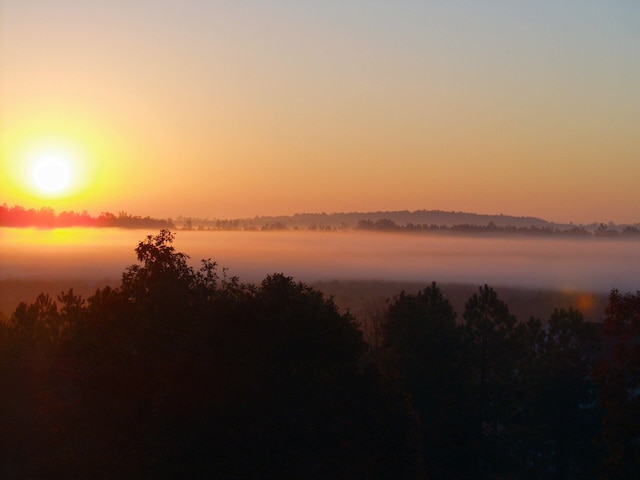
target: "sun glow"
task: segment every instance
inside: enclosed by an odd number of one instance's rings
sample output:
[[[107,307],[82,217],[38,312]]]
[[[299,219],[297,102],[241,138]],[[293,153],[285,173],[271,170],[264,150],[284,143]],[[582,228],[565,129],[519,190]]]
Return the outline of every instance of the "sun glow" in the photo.
[[[12,189],[18,197],[16,203],[38,206],[42,205],[42,201],[46,201],[49,206],[70,207],[85,193],[92,188],[95,179],[96,161],[82,142],[71,138],[43,136],[37,138],[25,139],[13,148],[5,157],[6,178],[4,179],[6,186]],[[73,202],[67,206],[67,202]]]
[[[0,204],[17,205],[27,208],[51,208],[58,213],[69,211],[81,212],[85,210],[94,216],[103,211],[113,211],[119,207],[112,205],[115,194],[122,194],[120,179],[128,177],[139,178],[137,164],[128,160],[133,158],[133,149],[109,123],[89,115],[68,117],[51,115],[41,119],[25,119],[12,128],[0,132]]]

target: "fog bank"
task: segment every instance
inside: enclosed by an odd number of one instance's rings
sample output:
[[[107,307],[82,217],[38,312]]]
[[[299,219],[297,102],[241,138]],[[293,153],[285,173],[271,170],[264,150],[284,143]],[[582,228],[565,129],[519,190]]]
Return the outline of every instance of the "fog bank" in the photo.
[[[335,279],[377,279],[382,280],[502,285],[535,288],[606,292],[615,287],[626,292],[640,289],[640,244],[637,240],[524,238],[520,237],[484,237],[396,234],[353,232],[213,232],[177,231],[175,249],[189,255],[194,266],[203,258],[211,259],[245,282],[259,281],[267,274],[281,272],[306,282]],[[61,279],[68,278],[94,280],[109,278],[118,280],[125,267],[136,262],[134,249],[138,242],[154,232],[135,230],[73,228],[52,230],[18,229],[2,228],[0,232],[0,279]]]

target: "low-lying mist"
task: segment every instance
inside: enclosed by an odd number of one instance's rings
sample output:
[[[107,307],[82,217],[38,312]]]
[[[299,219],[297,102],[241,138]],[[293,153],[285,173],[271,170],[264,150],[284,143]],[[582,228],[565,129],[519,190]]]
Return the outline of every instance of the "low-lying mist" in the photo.
[[[545,238],[446,236],[439,235],[350,232],[216,232],[178,231],[174,245],[176,249],[189,255],[194,266],[204,258],[211,259],[245,282],[259,281],[269,273],[282,272],[304,282],[335,279],[371,279],[404,281],[502,285],[519,287],[606,292],[613,288],[628,291],[638,290],[640,281],[640,243],[634,240],[590,239],[549,239]],[[125,267],[136,262],[134,247],[148,235],[158,233],[136,230],[71,228],[52,230],[18,229],[0,229],[0,279],[82,279],[96,281],[107,278],[118,281]]]

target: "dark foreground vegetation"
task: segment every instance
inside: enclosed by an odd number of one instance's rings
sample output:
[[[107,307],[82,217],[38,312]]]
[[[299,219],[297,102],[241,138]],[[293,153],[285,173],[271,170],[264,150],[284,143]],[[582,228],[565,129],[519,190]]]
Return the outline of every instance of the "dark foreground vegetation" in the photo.
[[[171,233],[165,230],[137,244],[138,263],[125,269],[119,287],[104,286],[85,300],[69,289],[54,299],[43,293],[30,304],[20,304],[0,331],[0,478],[308,478],[329,479],[420,478],[443,479],[537,479],[640,478],[640,295],[611,292],[604,326],[586,322],[578,311],[558,309],[545,322],[534,318],[519,322],[493,289],[483,285],[466,303],[460,319],[435,283],[416,294],[399,293],[384,311],[379,343],[367,344],[352,314],[342,312],[318,291],[281,274],[268,275],[259,285],[243,284],[207,259],[198,270],[188,265],[188,256],[173,250]]]

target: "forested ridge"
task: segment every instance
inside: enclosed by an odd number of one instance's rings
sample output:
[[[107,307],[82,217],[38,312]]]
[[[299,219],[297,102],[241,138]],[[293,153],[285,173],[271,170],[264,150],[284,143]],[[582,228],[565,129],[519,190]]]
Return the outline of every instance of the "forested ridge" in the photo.
[[[416,293],[399,292],[382,311],[376,341],[367,342],[354,315],[339,310],[331,298],[278,272],[255,284],[244,284],[208,259],[198,269],[189,265],[187,255],[173,249],[174,234],[165,229],[141,241],[135,249],[138,262],[124,270],[119,286],[103,286],[86,299],[67,289],[55,298],[42,293],[32,303],[21,303],[0,328],[0,478],[319,478],[541,479],[640,478],[640,295],[611,291],[604,324],[588,323],[577,309],[556,309],[548,319],[517,319],[492,287],[483,285],[468,300],[459,316],[435,282]]]

